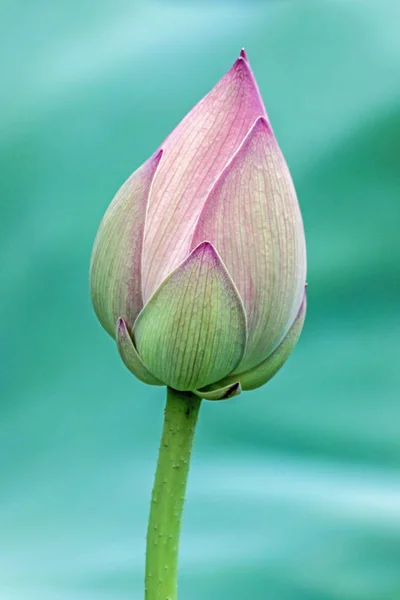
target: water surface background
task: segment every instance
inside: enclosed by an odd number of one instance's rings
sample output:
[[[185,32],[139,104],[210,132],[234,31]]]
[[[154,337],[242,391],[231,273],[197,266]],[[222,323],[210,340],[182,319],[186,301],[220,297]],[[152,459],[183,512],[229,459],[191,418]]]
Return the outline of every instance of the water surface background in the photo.
[[[3,3],[0,9],[1,80],[0,111],[1,203],[0,240],[1,263],[0,536],[0,598],[6,600],[139,600],[143,597],[144,537],[164,404],[163,390],[142,385],[122,366],[113,343],[95,319],[88,295],[88,270],[92,244],[101,217],[118,187],[153,151],[188,110],[216,83],[245,45],[274,128],[293,175],[304,216],[309,256],[309,311],[302,339],[285,368],[265,387],[224,403],[203,403],[189,484],[181,548],[180,597],[184,600],[394,600],[400,597],[400,438],[399,312],[400,88],[400,5],[397,1],[145,2],[72,0],[66,3],[20,1]]]

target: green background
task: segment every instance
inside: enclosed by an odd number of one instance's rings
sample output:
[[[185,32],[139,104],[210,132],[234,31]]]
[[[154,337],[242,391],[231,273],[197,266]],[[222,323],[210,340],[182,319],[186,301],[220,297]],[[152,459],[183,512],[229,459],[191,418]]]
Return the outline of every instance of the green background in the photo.
[[[286,366],[268,386],[223,403],[203,403],[188,490],[181,549],[180,592],[181,600],[394,600],[400,598],[400,401],[399,348],[400,249],[399,232],[400,171],[400,3],[374,0],[136,3],[121,1],[20,2],[3,2],[0,9],[1,79],[0,107],[1,201],[0,240],[1,260],[0,541],[0,598],[6,600],[138,600],[143,597],[144,537],[164,404],[163,389],[143,386],[123,367],[112,341],[96,321],[88,295],[89,259],[98,224],[117,188],[146,159],[187,111],[217,82],[245,45],[276,133],[293,174],[305,222],[309,257],[308,317],[300,343]]]

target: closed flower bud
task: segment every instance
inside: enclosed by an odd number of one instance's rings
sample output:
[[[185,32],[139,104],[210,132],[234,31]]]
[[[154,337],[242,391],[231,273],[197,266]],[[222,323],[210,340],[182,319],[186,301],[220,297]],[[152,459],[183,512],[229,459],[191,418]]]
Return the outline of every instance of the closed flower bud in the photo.
[[[103,218],[94,245],[91,267],[91,294],[94,307],[101,324],[115,339],[124,364],[141,380],[151,385],[164,385],[214,400],[231,396],[265,384],[284,363],[298,340],[305,316],[306,251],[302,219],[292,179],[273,132],[246,56],[243,50],[235,63],[209,94],[198,103],[164,141],[156,153],[134,172],[120,189]]]

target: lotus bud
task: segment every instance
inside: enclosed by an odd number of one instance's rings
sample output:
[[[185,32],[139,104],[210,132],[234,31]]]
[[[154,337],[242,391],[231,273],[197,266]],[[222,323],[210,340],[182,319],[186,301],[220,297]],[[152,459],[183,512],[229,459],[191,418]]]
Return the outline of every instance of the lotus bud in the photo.
[[[123,363],[142,381],[151,385],[166,385],[179,391],[189,391],[211,400],[226,398],[263,385],[279,370],[296,344],[303,325],[306,307],[305,290],[306,264],[305,240],[301,214],[290,174],[273,132],[246,55],[243,50],[232,67],[210,92],[192,109],[155,152],[121,187],[104,216],[95,241],[91,265],[91,296],[97,316],[108,333],[115,338]]]

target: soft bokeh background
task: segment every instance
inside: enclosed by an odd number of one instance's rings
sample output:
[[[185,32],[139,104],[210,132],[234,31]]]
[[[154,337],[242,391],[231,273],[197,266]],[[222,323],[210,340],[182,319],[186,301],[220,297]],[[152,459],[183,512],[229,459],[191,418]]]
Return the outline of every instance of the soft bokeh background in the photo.
[[[293,174],[305,220],[309,258],[309,313],[301,342],[283,370],[268,386],[225,403],[203,403],[188,492],[181,549],[180,598],[187,600],[394,600],[400,597],[400,438],[399,312],[400,90],[400,3],[387,1],[149,2],[118,0],[54,2],[37,0],[30,3],[4,1],[0,7],[1,81],[0,107],[1,205],[0,598],[6,600],[136,600],[143,599],[144,537],[164,404],[162,389],[143,386],[122,365],[112,342],[95,319],[88,296],[88,269],[92,244],[101,217],[118,187],[150,154],[185,113],[215,84],[245,46],[276,132]]]

